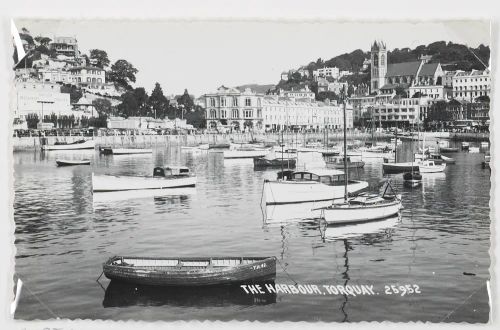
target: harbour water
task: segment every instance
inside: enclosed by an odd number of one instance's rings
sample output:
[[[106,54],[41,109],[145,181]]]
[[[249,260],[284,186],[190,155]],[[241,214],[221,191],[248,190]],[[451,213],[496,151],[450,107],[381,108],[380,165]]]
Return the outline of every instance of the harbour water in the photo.
[[[489,278],[490,216],[490,171],[481,167],[483,155],[462,152],[449,154],[457,160],[442,173],[424,175],[422,187],[411,189],[402,187],[402,175],[391,175],[394,187],[404,195],[402,217],[364,225],[339,228],[326,228],[316,221],[267,224],[261,204],[263,181],[275,177],[276,170],[254,171],[251,160],[223,160],[221,153],[185,152],[178,146],[154,148],[153,155],[103,156],[94,151],[66,152],[14,152],[15,273],[24,283],[15,318],[28,320],[49,318],[134,320],[194,320],[323,321],[373,321],[488,322],[489,312],[486,282]],[[112,255],[157,256],[274,256],[278,257],[276,283],[326,285],[372,285],[377,294],[368,296],[291,294],[279,293],[270,296],[247,295],[239,288],[141,290],[113,285],[103,277],[96,283],[104,262]],[[176,164],[189,166],[198,177],[197,187],[178,196],[139,196],[132,194],[99,199],[91,194],[91,174],[151,174],[154,165]],[[383,177],[381,160],[366,160],[365,168],[354,174],[374,185]],[[55,158],[91,158],[91,166],[56,168]],[[385,286],[418,285],[421,294],[386,294]],[[408,141],[403,143],[401,155],[407,157],[411,154]]]

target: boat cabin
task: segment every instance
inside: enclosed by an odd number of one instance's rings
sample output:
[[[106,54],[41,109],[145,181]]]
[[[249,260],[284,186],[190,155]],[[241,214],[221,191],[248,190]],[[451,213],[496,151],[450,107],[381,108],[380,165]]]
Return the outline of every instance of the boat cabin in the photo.
[[[181,166],[169,166],[165,167],[155,167],[153,173],[153,177],[162,177],[181,176],[189,176],[190,172],[189,168]]]
[[[351,158],[349,157],[346,158],[342,156],[334,155],[336,156],[324,156],[325,161],[334,164],[344,164],[344,159],[346,159],[348,164],[351,163]]]
[[[305,171],[295,171],[287,170],[282,172],[278,172],[278,178],[287,181],[294,181],[298,182],[303,181],[314,181],[322,183],[328,185],[344,185],[345,175],[343,171],[327,169],[315,169],[317,170]]]

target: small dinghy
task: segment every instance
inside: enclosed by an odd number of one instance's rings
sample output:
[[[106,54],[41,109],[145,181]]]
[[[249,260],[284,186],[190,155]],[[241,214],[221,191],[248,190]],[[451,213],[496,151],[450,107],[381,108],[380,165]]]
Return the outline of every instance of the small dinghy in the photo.
[[[154,168],[152,176],[124,176],[102,175],[96,175],[92,174],[92,184],[93,192],[102,192],[123,191],[153,189],[168,189],[194,187],[196,183],[196,177],[190,174],[189,168],[180,166],[170,166],[166,167],[158,167]]]
[[[170,286],[197,286],[220,285],[255,282],[274,279],[276,272],[276,257],[189,257],[183,258],[179,257],[165,258],[131,257],[114,256],[103,264],[103,273],[108,279],[143,285]]]
[[[67,166],[86,165],[90,165],[90,161],[89,159],[75,160],[64,160],[56,159],[56,162],[57,166]]]

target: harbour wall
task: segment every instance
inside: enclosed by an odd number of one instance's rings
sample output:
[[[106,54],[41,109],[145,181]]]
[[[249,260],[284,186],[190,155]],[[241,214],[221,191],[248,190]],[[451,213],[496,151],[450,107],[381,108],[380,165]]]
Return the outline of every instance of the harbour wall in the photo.
[[[268,142],[275,142],[280,141],[282,137],[285,143],[292,144],[296,142],[301,143],[312,141],[324,141],[327,137],[326,133],[304,133],[296,134],[290,133],[286,134],[268,133],[257,134],[243,133],[233,133],[229,134],[204,134],[182,135],[124,135],[87,137],[81,136],[59,136],[37,137],[11,137],[13,151],[32,150],[40,149],[44,143],[51,145],[58,141],[64,141],[69,143],[83,139],[94,139],[97,146],[126,147],[146,148],[147,147],[157,147],[163,145],[180,145],[184,146],[195,145],[205,143],[215,144],[220,143],[246,143],[253,140]],[[489,141],[489,133],[459,133],[437,132],[425,132],[425,138],[429,140],[436,139],[447,139],[461,141]],[[371,133],[355,132],[349,132],[347,135],[348,142],[355,140],[370,142],[373,139]],[[328,139],[330,142],[343,141],[343,132],[328,132]],[[376,133],[374,137],[377,141],[387,140],[395,136],[391,134],[381,133]]]

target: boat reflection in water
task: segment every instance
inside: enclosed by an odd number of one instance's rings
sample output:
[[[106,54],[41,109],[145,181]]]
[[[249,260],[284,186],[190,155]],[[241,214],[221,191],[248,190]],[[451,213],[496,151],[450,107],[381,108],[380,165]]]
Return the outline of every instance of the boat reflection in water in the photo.
[[[196,187],[185,187],[187,188],[163,189],[155,189],[133,190],[124,191],[102,192],[97,192],[93,193],[93,199],[94,207],[98,206],[105,203],[134,199],[155,198],[155,200],[167,197],[180,196],[187,196],[196,194]]]
[[[401,221],[401,217],[398,215],[380,220],[362,223],[342,225],[328,226],[324,223],[320,228],[322,239],[325,241],[329,241],[338,240],[357,237],[367,234],[373,234],[381,232],[394,227]]]
[[[276,303],[276,293],[269,293],[266,289],[264,294],[255,294],[247,293],[238,285],[207,286],[205,287],[163,287],[136,285],[112,280],[106,288],[103,303],[103,307],[118,307],[141,306],[147,307],[154,306],[206,307],[250,306],[259,305],[266,305]],[[253,285],[258,284],[263,288],[268,284],[275,286],[273,281],[258,283],[252,283]]]
[[[261,205],[264,219],[264,224],[269,225],[291,223],[319,219],[321,215],[321,208],[331,205],[332,201],[321,201],[317,202],[313,202],[293,204],[277,205]]]

